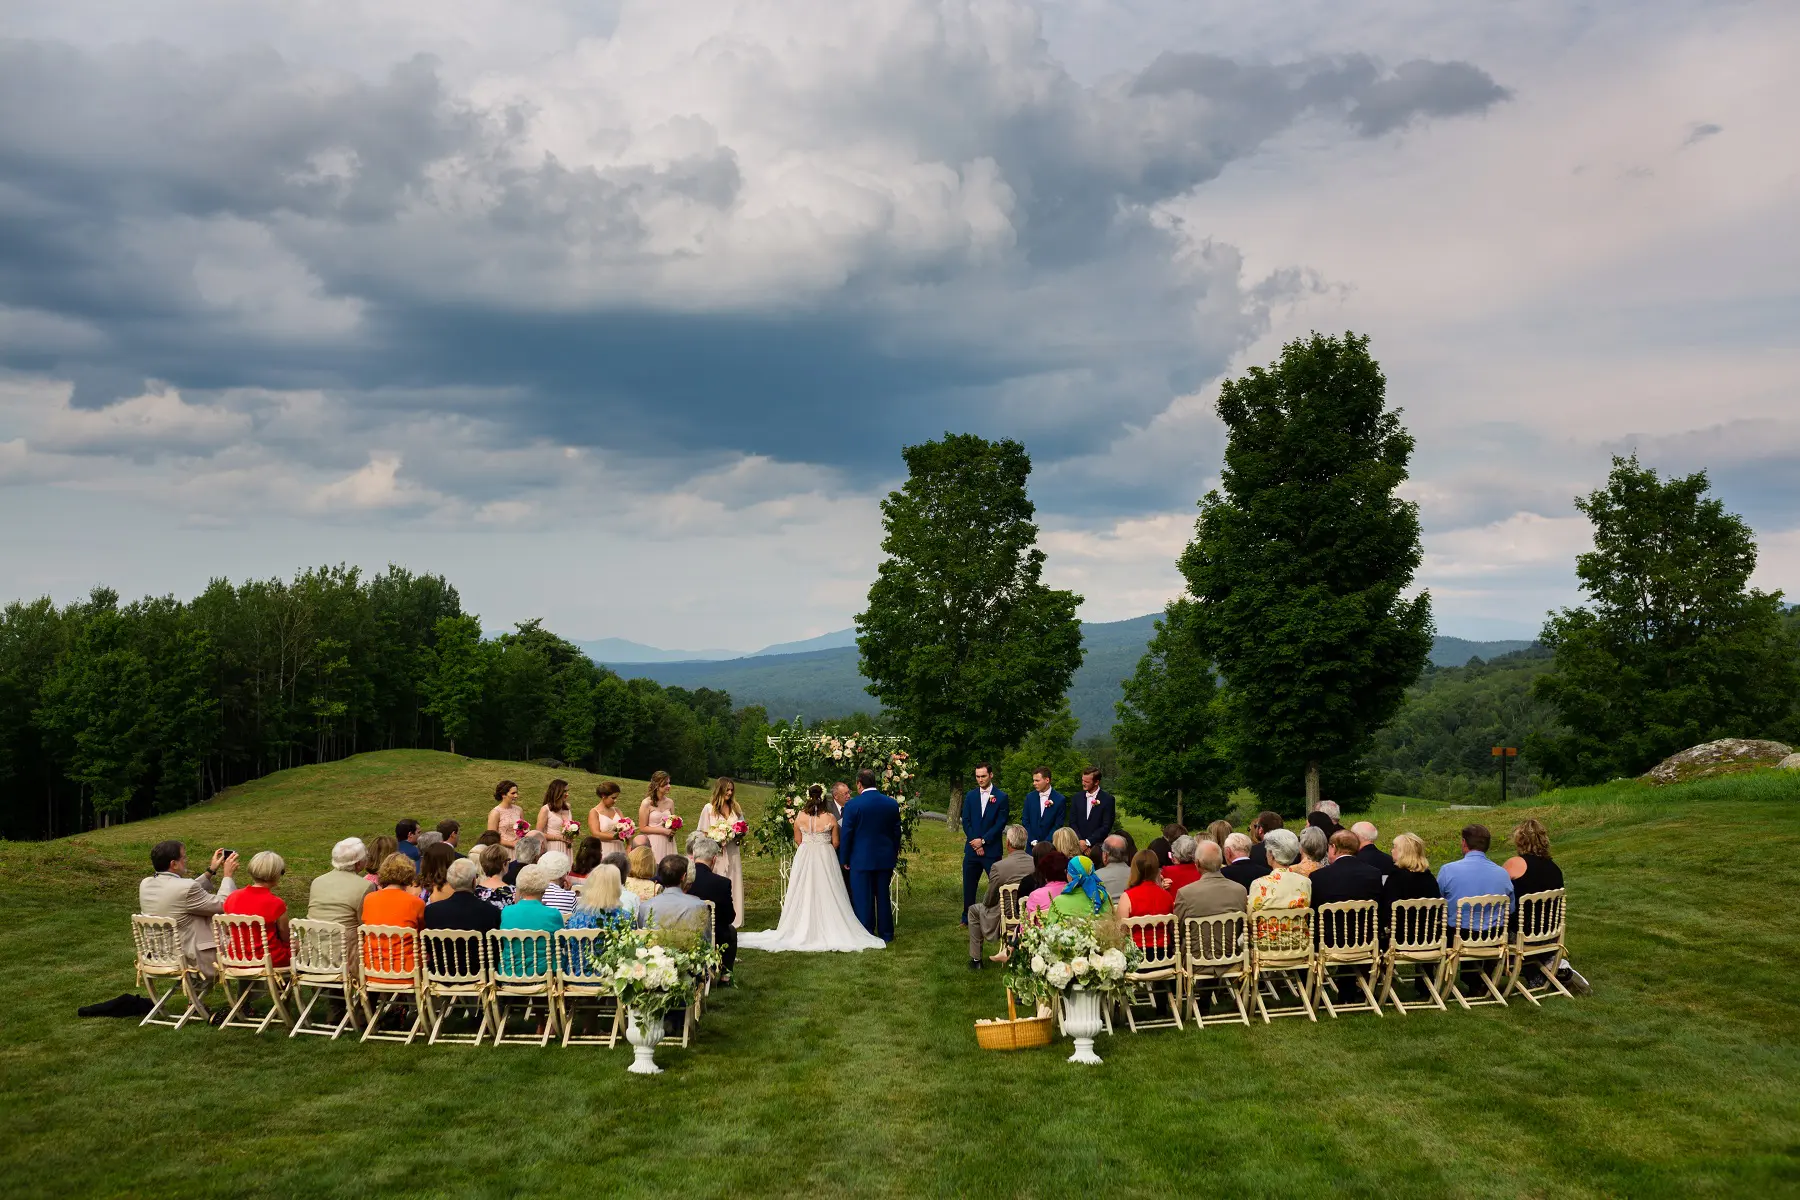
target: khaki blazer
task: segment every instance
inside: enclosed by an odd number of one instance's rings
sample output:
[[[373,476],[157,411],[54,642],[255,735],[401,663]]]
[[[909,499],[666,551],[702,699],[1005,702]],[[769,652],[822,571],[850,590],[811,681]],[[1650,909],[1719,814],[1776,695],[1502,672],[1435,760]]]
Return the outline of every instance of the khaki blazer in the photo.
[[[1203,874],[1200,879],[1179,889],[1174,899],[1175,915],[1182,920],[1245,912],[1247,905],[1247,888],[1215,871]]]
[[[223,911],[223,900],[237,888],[232,879],[218,880],[216,893],[207,886],[214,882],[212,877],[186,878],[171,872],[160,872],[141,881],[139,911],[146,915],[170,917],[176,920],[182,941],[184,958],[210,978],[215,973],[216,949],[210,917]]]
[[[1024,850],[1010,851],[989,869],[989,887],[983,902],[983,907],[994,908],[998,906],[1000,889],[1003,885],[1022,882],[1035,871],[1035,860]],[[1024,897],[1019,899],[1022,906]]]
[[[309,890],[308,919],[339,922],[350,935],[349,945],[353,950],[356,945],[355,935],[360,922],[360,911],[364,897],[376,888],[358,871],[333,870],[313,879]]]

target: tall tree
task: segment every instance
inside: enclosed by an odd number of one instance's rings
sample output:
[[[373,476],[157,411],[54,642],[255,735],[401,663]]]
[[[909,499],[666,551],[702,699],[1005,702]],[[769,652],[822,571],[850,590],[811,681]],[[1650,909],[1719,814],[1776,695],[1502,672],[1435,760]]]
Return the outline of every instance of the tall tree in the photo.
[[[1033,773],[1041,768],[1049,771],[1055,788],[1070,796],[1079,789],[1081,769],[1088,764],[1074,742],[1080,725],[1066,700],[1039,727],[1026,735],[999,763],[998,777],[1001,787],[1020,803],[1033,788]]]
[[[1124,774],[1119,786],[1131,810],[1159,824],[1196,818],[1213,819],[1227,811],[1229,765],[1220,742],[1218,691],[1214,672],[1195,631],[1196,605],[1184,596],[1169,605],[1132,676],[1124,681],[1113,732]]]
[[[948,434],[941,440],[908,447],[902,452],[910,474],[905,484],[882,502],[885,553],[864,612],[856,618],[861,667],[871,693],[891,711],[926,775],[954,783],[979,755],[1000,756],[1057,711],[1082,657],[1077,595],[1042,584],[1043,553],[1036,548],[1035,510],[1026,492],[1031,460],[1017,441]]]
[[[1429,595],[1403,598],[1422,557],[1417,506],[1398,498],[1414,442],[1385,401],[1385,380],[1363,337],[1315,335],[1287,345],[1278,361],[1223,384],[1216,408],[1229,432],[1220,489],[1203,498],[1195,537],[1180,563],[1198,607],[1197,634],[1225,679],[1233,755],[1244,780],[1268,801],[1304,790],[1309,808],[1328,783],[1333,797],[1353,807],[1373,791],[1363,759],[1377,730],[1395,713],[1426,662],[1433,634]]]
[[[487,671],[487,655],[482,641],[478,617],[469,615],[439,617],[435,629],[436,643],[431,652],[431,669],[424,681],[426,700],[424,711],[437,717],[450,744],[450,752],[456,753],[456,738],[467,735],[482,697]]]
[[[1784,731],[1800,692],[1794,630],[1786,621],[1780,594],[1747,588],[1758,557],[1748,525],[1710,496],[1705,472],[1663,480],[1632,458],[1615,458],[1607,484],[1575,503],[1594,525],[1594,549],[1577,558],[1577,575],[1591,605],[1551,615],[1540,638],[1555,654],[1553,669],[1534,683],[1536,695],[1555,704],[1568,731],[1536,738],[1537,753],[1551,776],[1572,783],[1640,773],[1671,753],[1714,738],[1772,736]]]

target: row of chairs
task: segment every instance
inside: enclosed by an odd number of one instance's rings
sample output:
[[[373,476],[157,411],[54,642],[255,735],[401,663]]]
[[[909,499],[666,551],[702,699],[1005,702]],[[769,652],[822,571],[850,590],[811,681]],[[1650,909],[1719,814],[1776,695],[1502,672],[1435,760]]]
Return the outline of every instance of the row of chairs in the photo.
[[[1512,897],[1497,894],[1460,899],[1453,922],[1443,898],[1395,901],[1384,929],[1376,900],[1344,902],[1309,908],[1182,919],[1169,915],[1127,918],[1122,923],[1146,954],[1142,964],[1127,977],[1130,988],[1119,1005],[1131,1030],[1227,1023],[1250,1024],[1252,1011],[1266,1023],[1277,1017],[1303,1016],[1316,1022],[1320,1007],[1331,1017],[1357,1012],[1447,1010],[1446,996],[1465,1008],[1508,1004],[1509,996],[1522,996],[1535,1007],[1548,995],[1572,996],[1556,974],[1565,953],[1566,897],[1562,888],[1521,897],[1515,921]],[[1003,921],[1018,927],[1017,901],[1001,891]],[[1415,998],[1403,997],[1410,984]]]
[[[297,919],[290,923],[290,963],[277,967],[261,916],[218,914],[212,918],[219,979],[229,1006],[221,1026],[265,1031],[279,1019],[292,1037],[311,1033],[335,1039],[354,1027],[362,1039],[411,1043],[423,1035],[429,1044],[547,1044],[560,1035],[561,1045],[616,1045],[626,1020],[614,996],[604,992],[590,962],[607,934],[597,929],[460,931],[363,924],[353,933],[337,922]],[[179,927],[173,918],[135,914],[132,918],[137,980],[154,1005],[140,1023],[178,1027],[203,1017],[207,979],[183,954]],[[710,977],[682,1017],[678,1044],[687,1047],[713,981]],[[381,1027],[395,1013],[412,1016],[402,1027]],[[461,1011],[474,1030],[455,1028],[451,1020]],[[508,1032],[515,1017],[532,1032]],[[593,1017],[589,1033],[579,1030],[584,1013]],[[266,1000],[267,1010],[258,1016],[251,1001]],[[707,931],[712,929],[713,905],[707,901]],[[325,1015],[313,1016],[322,999],[329,1002]],[[187,1003],[178,1015],[172,1006],[180,997]]]

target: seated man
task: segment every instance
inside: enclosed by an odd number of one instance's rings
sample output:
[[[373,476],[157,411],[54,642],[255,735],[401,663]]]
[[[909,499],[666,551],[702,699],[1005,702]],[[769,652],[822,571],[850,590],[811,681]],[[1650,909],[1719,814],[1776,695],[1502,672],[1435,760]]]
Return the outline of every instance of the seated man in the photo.
[[[423,928],[427,929],[485,931],[500,928],[501,910],[476,896],[473,889],[480,874],[480,868],[467,858],[461,858],[449,865],[446,881],[451,893],[447,898],[425,905]]]
[[[1115,899],[1123,894],[1129,885],[1130,865],[1133,852],[1127,835],[1116,833],[1107,837],[1103,843],[1102,852],[1104,863],[1095,874],[1109,896]]]
[[[211,917],[224,911],[224,901],[236,888],[234,877],[238,862],[237,853],[215,849],[201,879],[187,878],[188,862],[184,843],[176,840],[164,840],[151,848],[153,875],[141,880],[139,911],[145,915],[171,917],[176,921],[186,962],[200,971],[209,987],[218,972]],[[202,1013],[206,1011],[198,995],[191,997]]]
[[[307,916],[311,920],[334,921],[344,926],[349,938],[346,946],[354,951],[363,898],[376,888],[361,871],[368,850],[361,838],[351,837],[339,841],[331,850],[332,870],[314,879],[310,886]]]
[[[1349,830],[1340,830],[1330,838],[1326,863],[1311,874],[1312,904],[1315,909],[1327,904],[1351,901],[1380,901],[1382,892],[1382,876],[1376,868],[1360,858],[1357,853],[1361,844],[1356,834]],[[1327,944],[1336,945],[1349,927],[1341,925],[1334,930],[1332,920],[1322,918],[1315,934]]]
[[[1487,852],[1491,844],[1491,833],[1484,825],[1470,824],[1461,830],[1462,858],[1445,864],[1439,871],[1438,884],[1446,905],[1448,926],[1453,940],[1458,928],[1458,903],[1465,898],[1484,895],[1514,896],[1513,883],[1504,868],[1488,859]],[[1471,933],[1490,932],[1491,923],[1477,918],[1479,925]]]
[[[1284,821],[1280,814],[1272,811],[1262,811],[1252,822],[1250,826],[1251,847],[1249,856],[1259,869],[1267,866],[1266,854],[1262,843],[1268,832],[1284,827]]]
[[[452,818],[446,818],[438,823],[437,830],[442,842],[450,846],[459,858],[464,856],[461,852],[458,844],[460,839],[460,822]]]
[[[421,848],[418,844],[420,825],[417,820],[406,818],[397,822],[395,828],[395,836],[398,851],[411,859],[416,869],[419,865]]]
[[[1257,879],[1270,873],[1273,869],[1273,864],[1269,863],[1265,854],[1261,864],[1251,857],[1252,845],[1249,836],[1235,831],[1224,840],[1223,855],[1225,862],[1222,872],[1225,877],[1248,889]],[[1266,832],[1263,842],[1257,843],[1255,848],[1266,851],[1267,837]]]
[[[672,929],[683,925],[699,930],[705,914],[704,902],[682,890],[688,876],[688,860],[681,855],[671,854],[662,859],[657,867],[656,878],[663,890],[641,905],[637,917],[638,927]]]
[[[1247,887],[1222,875],[1223,851],[1216,843],[1206,840],[1198,844],[1194,852],[1196,870],[1200,871],[1198,879],[1180,888],[1176,893],[1174,901],[1174,914],[1182,920],[1245,912],[1247,903]]]
[[[1393,858],[1376,845],[1380,832],[1372,822],[1360,821],[1350,827],[1350,831],[1359,839],[1358,857],[1377,869],[1383,877],[1392,873],[1395,867]]]
[[[1174,894],[1199,879],[1201,872],[1195,865],[1195,858],[1198,841],[1193,835],[1183,834],[1173,840],[1170,846],[1171,863],[1160,871],[1163,884]]]
[[[1021,884],[1035,872],[1035,862],[1027,848],[1029,837],[1027,829],[1022,824],[1009,824],[1004,829],[1002,837],[1005,854],[990,869],[988,874],[989,884],[983,900],[969,907],[966,915],[969,934],[970,959],[969,970],[979,970],[983,967],[982,953],[984,941],[1001,939],[1000,889],[1009,884]],[[1007,949],[1003,946],[994,956],[994,961],[1006,961]],[[1023,891],[1019,897],[1021,908],[1026,897]]]
[[[713,942],[721,951],[722,984],[729,985],[738,946],[737,930],[734,925],[736,911],[729,878],[716,873],[715,866],[721,851],[719,843],[711,837],[701,834],[690,839],[689,844],[693,857],[692,879],[688,886],[688,895],[702,902],[711,901],[714,906]]]

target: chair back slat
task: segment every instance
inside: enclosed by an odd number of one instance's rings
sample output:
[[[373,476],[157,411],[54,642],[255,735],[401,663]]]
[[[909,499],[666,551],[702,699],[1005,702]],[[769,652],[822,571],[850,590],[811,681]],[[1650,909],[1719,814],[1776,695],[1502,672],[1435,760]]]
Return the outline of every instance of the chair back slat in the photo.
[[[218,961],[221,967],[228,970],[261,970],[270,967],[270,951],[264,918],[258,915],[220,913],[213,916],[211,920]]]
[[[490,968],[496,986],[515,987],[549,984],[553,964],[551,931],[520,929],[488,930]]]
[[[1453,936],[1458,947],[1463,950],[1484,950],[1504,947],[1508,941],[1511,898],[1500,893],[1479,896],[1465,897],[1458,901],[1453,928]]]
[[[1409,953],[1422,953],[1444,949],[1446,945],[1446,902],[1441,898],[1421,898],[1394,902],[1390,909],[1389,930],[1389,945],[1395,951]]]
[[[180,971],[186,965],[178,923],[171,917],[134,914],[132,918],[132,931],[135,952],[139,967],[157,973]]]
[[[554,932],[556,974],[566,981],[589,983],[597,980],[597,972],[592,964],[593,955],[604,947],[608,931],[599,928],[559,929]]]
[[[486,944],[482,932],[474,930],[434,930],[421,931],[419,951],[422,959],[424,977],[428,982],[447,985],[466,986],[484,983],[487,978]]]
[[[1016,925],[1022,921],[1022,903],[1019,896],[1019,886],[1017,882],[1003,884],[998,891],[998,902],[1003,925]]]
[[[349,932],[341,922],[309,919],[296,919],[290,922],[290,963],[295,973],[335,977],[343,975],[351,958],[349,951]]]
[[[1373,955],[1378,945],[1379,902],[1372,900],[1332,902],[1315,910],[1321,950],[1334,955]]]
[[[1194,971],[1208,971],[1241,964],[1245,961],[1248,951],[1247,919],[1244,913],[1238,912],[1199,918],[1188,918],[1184,923],[1183,945],[1189,968]]]
[[[1144,954],[1144,960],[1135,970],[1142,972],[1171,969],[1178,965],[1180,950],[1180,932],[1178,919],[1170,913],[1127,918],[1121,923]]]
[[[359,931],[364,979],[372,983],[404,983],[414,979],[416,970],[417,931],[409,927],[378,925],[361,925]]]
[[[1518,902],[1518,937],[1521,945],[1530,945],[1536,943],[1553,944],[1560,941],[1563,935],[1566,916],[1565,890],[1559,888],[1522,896]]]

